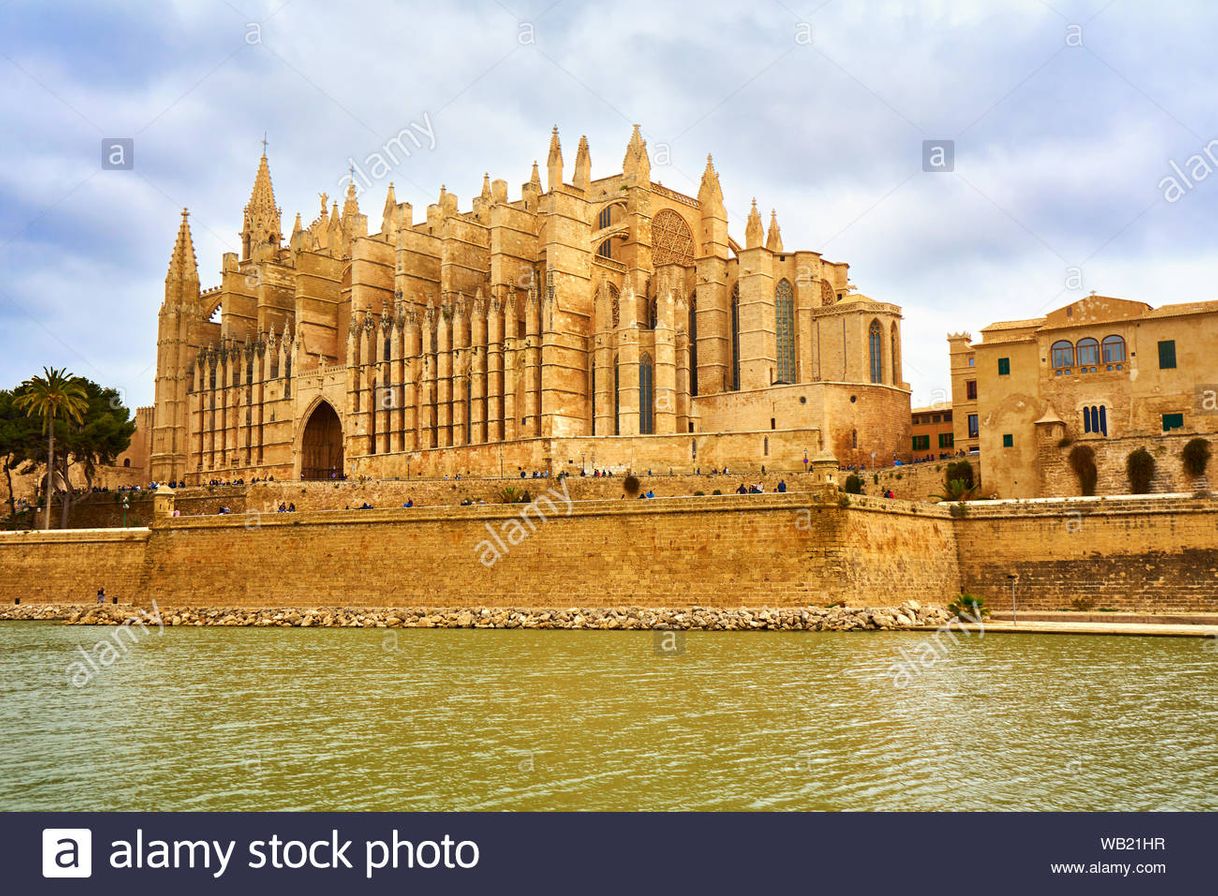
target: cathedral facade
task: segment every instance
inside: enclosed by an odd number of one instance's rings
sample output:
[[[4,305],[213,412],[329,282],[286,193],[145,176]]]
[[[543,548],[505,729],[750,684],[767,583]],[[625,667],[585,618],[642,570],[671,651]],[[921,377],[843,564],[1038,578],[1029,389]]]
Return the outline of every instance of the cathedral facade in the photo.
[[[568,176],[557,130],[552,134],[544,188],[536,162],[517,199],[510,199],[506,182],[487,177],[468,211],[444,187],[422,221],[388,189],[379,233],[370,233],[352,178],[341,209],[323,193],[318,217],[284,236],[264,151],[244,215],[240,253],[224,254],[219,286],[201,290],[187,212],[183,211],[160,312],[151,463],[152,479],[197,482],[232,478],[327,479],[350,476],[518,475],[520,470],[688,470],[715,467],[797,469],[808,459],[831,454],[842,463],[884,464],[909,455],[910,392],[901,375],[900,308],[853,291],[846,266],[808,250],[785,251],[775,213],[766,229],[754,201],[740,243],[731,236],[717,171],[709,157],[696,198],[652,182],[647,147],[636,125],[619,173],[593,180],[588,142],[582,137]]]

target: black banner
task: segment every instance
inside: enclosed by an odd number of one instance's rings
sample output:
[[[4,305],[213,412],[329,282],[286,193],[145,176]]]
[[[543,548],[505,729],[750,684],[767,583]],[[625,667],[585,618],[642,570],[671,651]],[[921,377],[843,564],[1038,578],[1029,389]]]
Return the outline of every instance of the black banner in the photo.
[[[764,894],[780,892],[992,894],[1189,893],[1212,892],[1216,878],[1214,816],[1202,814],[977,813],[841,814],[639,813],[576,814],[386,813],[0,813],[0,837],[4,858],[3,891],[14,894],[47,893],[197,894],[290,892],[294,894],[367,893],[721,893]]]

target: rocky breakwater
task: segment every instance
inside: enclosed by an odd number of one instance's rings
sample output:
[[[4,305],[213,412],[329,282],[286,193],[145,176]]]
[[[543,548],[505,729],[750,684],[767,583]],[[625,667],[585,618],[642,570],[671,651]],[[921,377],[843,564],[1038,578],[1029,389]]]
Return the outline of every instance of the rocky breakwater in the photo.
[[[339,607],[246,609],[242,608],[192,607],[144,608],[119,605],[76,605],[26,604],[0,608],[0,620],[56,621],[76,625],[119,625],[137,617],[148,623],[180,626],[539,629],[763,631],[857,631],[938,627],[953,618],[946,608],[909,601],[899,606],[873,608],[845,607],[755,608],[690,607],[686,608],[648,608],[632,607],[552,609],[504,608],[373,608]]]

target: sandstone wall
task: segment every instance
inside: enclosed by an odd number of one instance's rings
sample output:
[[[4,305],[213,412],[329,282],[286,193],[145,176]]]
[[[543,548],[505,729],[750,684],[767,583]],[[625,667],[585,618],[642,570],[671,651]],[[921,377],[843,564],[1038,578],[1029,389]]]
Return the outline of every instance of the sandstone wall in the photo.
[[[1098,609],[1218,612],[1218,503],[1212,499],[1195,499],[1177,495],[1139,498],[1044,499],[1022,502],[981,502],[968,504],[967,516],[955,521],[962,591],[984,596],[991,607],[1010,608],[1010,572],[1017,573],[1016,607],[1041,610],[1075,609],[1085,604]]]
[[[93,602],[98,587],[105,587],[107,594],[125,602],[134,599],[146,599],[149,593],[145,579],[146,549],[149,537],[149,529],[105,529],[38,532],[0,532],[0,600],[9,604],[19,597],[23,602],[60,601]]]
[[[552,487],[563,488],[557,479],[515,478],[495,479],[428,479],[321,482],[262,482],[240,486],[191,487],[175,491],[176,506],[183,516],[216,514],[223,504],[235,514],[274,512],[281,503],[294,503],[299,511],[353,509],[367,501],[379,509],[399,508],[410,498],[418,507],[455,506],[465,500],[501,503],[505,487],[534,494]],[[712,495],[716,489],[725,494],[733,494],[740,484],[760,483],[767,492],[774,492],[780,480],[787,482],[789,492],[806,492],[813,488],[812,477],[803,472],[773,472],[762,475],[755,470],[749,474],[715,475],[647,475],[645,470],[638,474],[644,491],[650,489],[659,497]],[[122,525],[122,509],[113,492],[83,496],[70,510],[72,528],[113,527]],[[624,476],[602,477],[580,477],[576,475],[566,479],[568,493],[573,500],[614,500],[622,498]],[[147,525],[152,516],[151,492],[129,492],[128,526]],[[57,525],[59,517],[53,516],[52,525]]]
[[[1163,496],[970,503],[963,517],[946,507],[860,496],[818,502],[812,492],[625,500],[574,500],[569,510],[554,480],[529,480],[535,496],[552,489],[547,521],[521,515],[524,505],[386,507],[370,511],[309,510],[288,514],[182,516],[157,522],[151,529],[0,533],[0,601],[87,601],[101,584],[113,595],[169,605],[315,606],[320,605],[550,607],[591,606],[806,606],[844,601],[852,605],[892,606],[907,600],[944,604],[961,591],[981,595],[995,609],[1009,606],[1009,572],[1018,573],[1017,604],[1022,609],[1071,609],[1078,600],[1093,607],[1151,612],[1218,611],[1218,500]]]
[[[66,601],[104,571],[106,588],[169,605],[370,605],[584,606],[645,605],[803,606],[843,601],[855,605],[893,604],[908,598],[940,603],[955,594],[955,553],[949,517],[928,520],[895,501],[857,508],[815,504],[804,494],[575,502],[570,507],[554,492],[549,521],[521,517],[522,505],[304,512],[285,514],[177,517],[146,530],[12,534],[5,536],[6,596],[16,596],[15,582],[26,582],[22,597]],[[119,548],[123,556],[108,556],[88,546],[99,542]]]
[[[1209,488],[1218,459],[1212,460],[1206,477],[1194,478],[1184,471],[1181,453],[1186,443],[1198,437],[1196,433],[1180,434],[1156,434],[1152,437],[1102,438],[1083,437],[1064,447],[1055,442],[1041,446],[1038,457],[1041,480],[1041,494],[1048,496],[1069,496],[1082,494],[1078,480],[1069,463],[1069,456],[1074,446],[1085,445],[1094,449],[1097,472],[1096,495],[1127,495],[1130,488],[1126,467],[1127,455],[1139,448],[1146,448],[1156,460],[1155,473],[1151,486],[1152,493],[1191,492]],[[1218,453],[1218,439],[1208,436],[1212,452]]]

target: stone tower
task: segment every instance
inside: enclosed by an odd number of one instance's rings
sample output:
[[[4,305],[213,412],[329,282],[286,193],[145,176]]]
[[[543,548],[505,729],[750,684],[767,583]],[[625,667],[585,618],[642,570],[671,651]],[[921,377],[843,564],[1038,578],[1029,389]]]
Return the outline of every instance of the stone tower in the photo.
[[[185,475],[188,432],[188,387],[194,364],[192,330],[201,317],[199,276],[187,210],[183,209],[179,229],[166,276],[163,303],[159,312],[154,421],[150,475],[155,482],[176,481]]]
[[[242,232],[242,261],[251,260],[259,261],[273,256],[283,242],[280,209],[276,206],[265,148],[260,160],[250,198],[244,210],[244,222]]]

